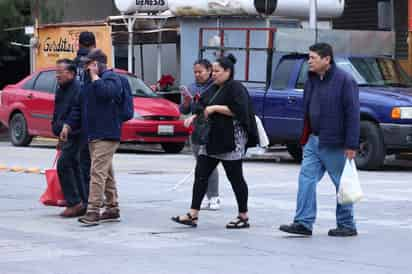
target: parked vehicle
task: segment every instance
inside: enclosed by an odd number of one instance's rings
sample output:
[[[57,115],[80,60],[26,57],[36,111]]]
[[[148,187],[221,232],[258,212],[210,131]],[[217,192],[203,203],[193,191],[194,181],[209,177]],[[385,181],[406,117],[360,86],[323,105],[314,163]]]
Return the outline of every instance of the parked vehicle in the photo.
[[[12,144],[16,146],[26,146],[30,144],[34,136],[53,137],[51,129],[51,122],[54,106],[54,98],[57,85],[55,76],[56,72],[55,68],[41,70],[32,74],[16,84],[6,86],[0,95],[0,122],[9,128],[10,139]],[[157,143],[161,145],[165,152],[172,153],[178,153],[182,150],[189,135],[189,130],[183,124],[183,120],[180,119],[180,113],[177,105],[157,95],[139,79],[133,75],[121,70],[115,71],[127,77],[131,86],[134,98],[135,114],[133,119],[123,124],[121,142],[142,143]]]
[[[352,75],[359,85],[361,110],[360,150],[355,161],[360,169],[377,169],[382,166],[386,155],[412,151],[412,80],[402,69],[397,61],[388,57],[371,56],[367,57],[347,56],[335,58],[336,65]],[[307,62],[308,56],[304,54],[282,54],[274,57],[272,79],[267,88],[248,88],[253,99],[256,112],[262,120],[271,144],[285,144],[290,154],[297,160],[302,160],[302,152],[299,141],[303,126],[303,87],[307,77],[308,66]]]

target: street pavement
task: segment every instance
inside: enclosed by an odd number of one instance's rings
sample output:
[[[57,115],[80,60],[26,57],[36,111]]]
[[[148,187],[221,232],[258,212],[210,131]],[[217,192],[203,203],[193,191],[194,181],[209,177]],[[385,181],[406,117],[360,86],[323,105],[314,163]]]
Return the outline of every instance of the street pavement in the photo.
[[[236,202],[223,170],[220,166],[220,189],[223,200],[221,211],[202,211],[197,229],[183,227],[170,221],[171,216],[186,213],[190,204],[192,179],[174,189],[191,171],[194,165],[193,158],[187,149],[181,154],[164,154],[156,147],[140,147],[136,149],[129,146],[117,153],[114,160],[120,198],[122,222],[84,228],[74,219],[62,219],[57,215],[63,209],[43,206],[38,201],[46,185],[43,174],[34,174],[0,171],[0,274],[55,274],[170,273],[176,274],[209,273],[277,273],[281,274],[298,273],[327,273],[412,274],[412,190],[411,161],[389,159],[383,171],[360,172],[360,178],[366,197],[355,207],[359,236],[345,239],[327,237],[327,231],[335,226],[335,193],[329,178],[325,176],[318,187],[318,217],[313,236],[309,238],[289,236],[277,230],[278,225],[291,222],[294,213],[299,165],[293,162],[284,150],[274,149],[264,156],[250,158],[244,165],[245,177],[249,185],[250,197],[249,202],[251,229],[229,232],[224,225],[236,216]],[[55,152],[51,144],[38,143],[28,148],[11,147],[7,142],[0,142],[0,165],[47,168],[51,165]]]

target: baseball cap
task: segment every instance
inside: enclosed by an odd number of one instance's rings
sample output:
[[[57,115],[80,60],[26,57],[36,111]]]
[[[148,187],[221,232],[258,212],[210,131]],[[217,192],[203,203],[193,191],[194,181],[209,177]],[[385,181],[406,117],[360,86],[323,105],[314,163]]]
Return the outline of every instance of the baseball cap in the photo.
[[[94,49],[89,52],[89,53],[84,59],[84,61],[85,63],[89,63],[93,61],[98,61],[96,62],[107,64],[107,55],[100,49]]]

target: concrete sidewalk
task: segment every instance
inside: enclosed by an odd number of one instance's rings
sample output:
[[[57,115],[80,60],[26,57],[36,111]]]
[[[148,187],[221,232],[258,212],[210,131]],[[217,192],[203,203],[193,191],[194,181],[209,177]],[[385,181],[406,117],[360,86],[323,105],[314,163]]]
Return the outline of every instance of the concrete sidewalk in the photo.
[[[120,197],[122,222],[84,228],[74,219],[60,219],[57,214],[63,209],[43,206],[37,201],[45,188],[44,175],[0,172],[0,274],[63,274],[162,273],[181,274],[248,273],[361,274],[412,274],[410,259],[412,252],[412,206],[410,171],[395,166],[381,172],[359,172],[366,196],[364,200],[356,206],[356,216],[360,235],[355,238],[342,239],[327,237],[327,230],[335,226],[334,209],[336,200],[332,185],[326,175],[318,189],[318,220],[311,238],[291,237],[277,230],[279,224],[291,222],[295,207],[298,167],[283,155],[280,162],[266,161],[250,161],[245,163],[245,177],[249,185],[250,230],[230,231],[224,228],[225,224],[236,216],[236,205],[233,194],[223,171],[220,167],[220,191],[223,198],[221,211],[201,211],[198,229],[186,228],[170,221],[170,216],[186,213],[190,204],[192,185],[191,179],[173,192],[173,186],[188,174],[193,166],[193,158],[190,154],[176,155],[152,152],[138,154],[118,153],[115,157],[115,167]],[[53,149],[0,147],[0,161],[9,164],[13,162],[36,163],[40,166],[47,166],[54,153]]]

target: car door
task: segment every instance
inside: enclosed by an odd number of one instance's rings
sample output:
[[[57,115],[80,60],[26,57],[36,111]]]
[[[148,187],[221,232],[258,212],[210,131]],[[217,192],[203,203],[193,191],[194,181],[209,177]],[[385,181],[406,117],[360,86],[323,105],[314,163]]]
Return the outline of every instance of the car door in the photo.
[[[35,135],[46,136],[52,136],[51,127],[51,122],[53,114],[54,106],[54,98],[56,87],[56,74],[55,70],[50,70],[46,71],[40,72],[33,85],[33,89],[28,91],[27,95],[26,104],[28,112],[30,117],[31,123],[31,130]]]
[[[299,138],[303,124],[302,120],[303,92],[295,88],[295,86],[302,63],[302,60],[291,57],[289,58],[282,58],[280,61],[273,77],[271,88],[267,92],[265,100],[264,115],[264,124],[267,131],[272,142],[286,142],[295,141]]]

